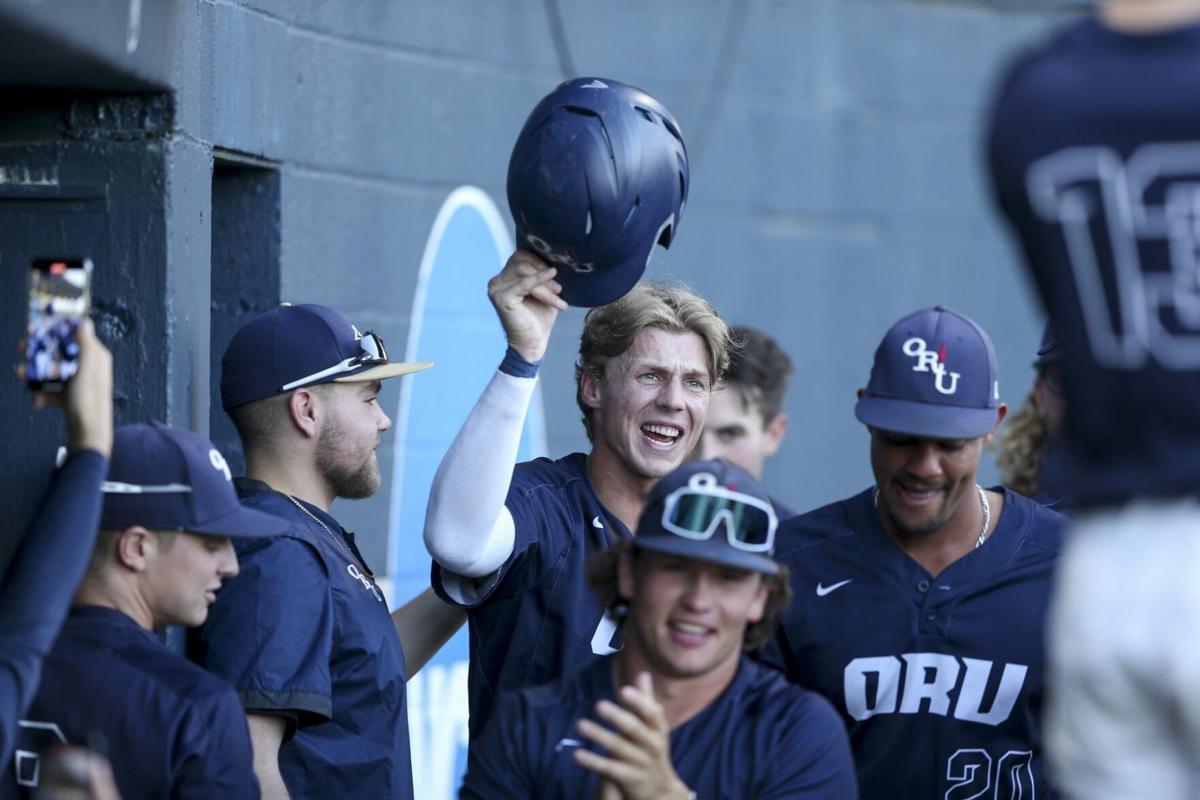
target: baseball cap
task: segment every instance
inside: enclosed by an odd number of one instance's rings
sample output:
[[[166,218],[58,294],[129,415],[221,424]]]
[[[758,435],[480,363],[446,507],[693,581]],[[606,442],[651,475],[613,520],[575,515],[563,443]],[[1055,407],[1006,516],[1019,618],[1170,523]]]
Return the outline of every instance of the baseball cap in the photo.
[[[315,304],[290,305],[286,303],[259,316],[242,326],[230,341],[222,360],[221,392],[223,406],[226,411],[243,404],[298,388],[332,382],[365,382],[408,374],[433,366],[431,362],[390,362],[381,338],[371,332],[360,333],[342,314],[326,306]]]
[[[876,351],[868,385],[855,407],[855,416],[867,426],[893,432],[938,439],[972,439],[986,434],[995,424],[999,398],[997,361],[992,343],[984,330],[968,317],[941,306],[916,311],[898,321],[887,333]]]
[[[136,525],[155,530],[177,530],[195,534],[242,538],[279,535],[288,530],[289,524],[283,519],[244,507],[238,500],[228,465],[222,455],[208,439],[197,434],[157,423],[122,425],[115,432],[107,480],[102,483],[103,501],[101,529],[120,530]]]
[[[778,521],[770,500],[756,480],[743,470],[720,459],[687,463],[662,478],[652,489],[638,523],[634,546],[641,549],[694,559],[766,574],[778,574],[778,564],[771,558]]]
[[[1047,322],[1043,332],[1041,342],[1033,363],[1036,368],[1061,361],[1061,351],[1057,329],[1053,322]]]

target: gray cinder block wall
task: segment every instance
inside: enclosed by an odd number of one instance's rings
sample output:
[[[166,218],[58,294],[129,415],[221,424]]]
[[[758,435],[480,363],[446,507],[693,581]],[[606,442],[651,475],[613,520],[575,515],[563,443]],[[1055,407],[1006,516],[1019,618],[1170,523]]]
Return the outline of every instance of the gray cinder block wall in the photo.
[[[150,414],[205,430],[227,446],[231,432],[211,409],[213,365],[233,323],[281,299],[331,303],[403,351],[422,248],[441,200],[458,184],[480,185],[504,209],[504,176],[511,142],[532,104],[567,74],[599,74],[639,85],[663,99],[681,121],[692,155],[692,195],[673,250],[656,254],[649,274],[689,281],[733,321],[754,324],[778,336],[798,366],[786,407],[793,425],[785,450],[768,467],[767,482],[777,496],[802,509],[854,492],[869,482],[865,434],[852,417],[853,390],[864,383],[875,344],[890,322],[922,304],[945,303],[975,317],[997,341],[1004,399],[1019,405],[1032,375],[1028,367],[1040,324],[1007,242],[989,209],[978,155],[981,114],[1001,59],[1078,4],[880,0],[683,0],[598,4],[575,0],[340,2],[309,0],[182,0],[162,3],[65,3],[75,14],[48,15],[36,4],[0,0],[0,37],[38,34],[70,47],[4,73],[9,86],[54,85],[68,110],[88,91],[166,105],[164,115],[126,142],[143,160],[128,167],[113,149],[72,147],[102,122],[71,128],[58,111],[37,138],[45,157],[76,170],[107,163],[100,186],[136,188],[107,193],[108,277],[96,279],[101,306],[123,303],[156,345],[121,339],[118,391],[138,396],[120,406],[124,420]],[[582,314],[574,310],[561,318],[543,376],[550,449],[554,454],[587,446],[575,409],[571,370]],[[382,495],[334,509],[348,528],[361,532],[368,560],[382,564],[389,500]],[[22,162],[29,131],[0,125],[3,163]],[[28,401],[11,387],[0,394],[8,419],[27,426]],[[21,448],[45,448],[57,432],[40,421]],[[127,51],[135,6],[144,15],[141,50]],[[2,306],[10,339],[20,330],[20,301]],[[0,246],[7,290],[24,267]],[[395,409],[399,387],[387,385],[383,407]],[[379,462],[391,465],[391,437],[385,437]],[[261,257],[239,261],[240,240]],[[120,23],[97,25],[97,14],[120,17]],[[4,468],[14,470],[19,454],[8,452]],[[257,262],[262,281],[246,280]],[[170,11],[166,30],[155,14]]]

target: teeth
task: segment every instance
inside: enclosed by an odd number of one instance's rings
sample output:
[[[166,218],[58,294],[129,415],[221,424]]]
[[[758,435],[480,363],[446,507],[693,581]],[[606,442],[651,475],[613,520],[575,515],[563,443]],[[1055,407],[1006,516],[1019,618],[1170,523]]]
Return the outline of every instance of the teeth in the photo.
[[[687,634],[700,635],[707,633],[707,629],[703,626],[689,623],[679,622],[675,622],[671,625],[679,631]]]
[[[673,427],[647,424],[642,427],[644,431],[671,438],[677,438],[681,433],[680,429]]]

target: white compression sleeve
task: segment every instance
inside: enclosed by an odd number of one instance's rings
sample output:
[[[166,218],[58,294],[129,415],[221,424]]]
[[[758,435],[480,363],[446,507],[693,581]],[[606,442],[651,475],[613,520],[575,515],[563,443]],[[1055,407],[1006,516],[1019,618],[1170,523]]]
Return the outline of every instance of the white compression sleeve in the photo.
[[[424,534],[426,546],[432,557],[447,571],[472,578],[484,577],[498,569],[511,555],[516,537],[512,516],[504,505],[517,455],[524,420],[536,383],[536,378],[520,378],[497,371],[489,382],[439,466],[429,497]]]

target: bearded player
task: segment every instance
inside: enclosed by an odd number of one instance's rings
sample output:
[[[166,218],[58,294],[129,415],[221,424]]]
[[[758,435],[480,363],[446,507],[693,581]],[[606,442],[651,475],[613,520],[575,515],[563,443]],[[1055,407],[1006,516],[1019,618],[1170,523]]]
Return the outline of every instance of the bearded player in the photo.
[[[1047,795],[1041,725],[1045,620],[1063,518],[1032,500],[1001,487],[986,490],[976,482],[982,451],[1007,411],[999,401],[995,354],[988,336],[974,321],[938,306],[911,314],[894,325],[878,347],[867,388],[861,391],[855,414],[867,426],[875,485],[850,498],[790,519],[781,528],[776,558],[790,569],[794,598],[767,659],[781,666],[792,680],[829,697],[849,727],[862,797],[892,800],[964,799],[974,797],[1035,798]]]

